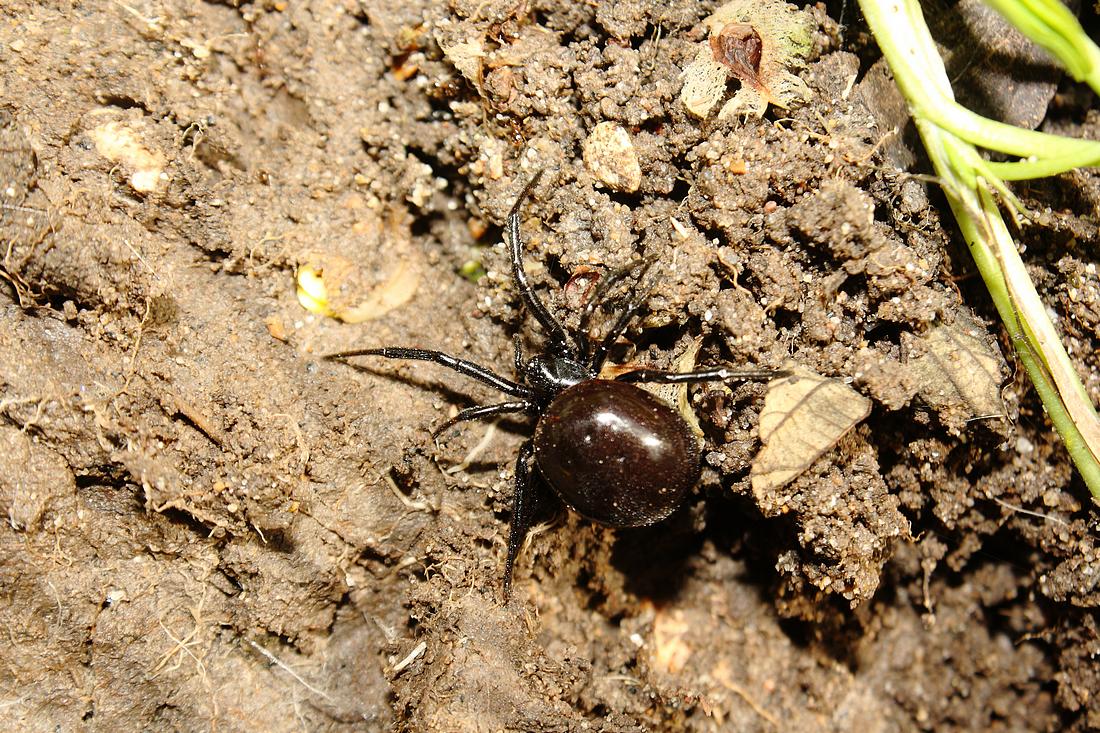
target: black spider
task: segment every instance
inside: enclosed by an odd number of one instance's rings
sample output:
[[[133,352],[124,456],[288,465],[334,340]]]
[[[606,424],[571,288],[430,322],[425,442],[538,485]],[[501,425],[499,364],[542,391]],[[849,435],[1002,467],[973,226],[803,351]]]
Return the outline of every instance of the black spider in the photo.
[[[524,361],[517,336],[514,341],[516,381],[509,380],[478,364],[437,351],[417,348],[391,347],[352,350],[326,355],[327,360],[364,356],[431,361],[478,380],[514,398],[510,401],[466,408],[432,432],[434,437],[458,422],[523,411],[538,418],[533,437],[521,446],[515,469],[515,490],[504,582],[505,595],[510,594],[512,570],[519,549],[532,523],[532,489],[530,464],[533,457],[544,480],[567,505],[585,517],[609,527],[650,526],[671,514],[698,480],[701,464],[699,444],[681,415],[660,399],[630,382],[691,383],[724,380],[764,380],[782,376],[785,372],[715,368],[681,374],[641,367],[607,380],[598,377],[611,348],[644,304],[649,291],[639,287],[604,337],[594,344],[587,338],[587,322],[611,284],[626,277],[622,272],[603,281],[583,313],[579,330],[569,333],[532,291],[522,264],[519,208],[541,177],[540,171],[523,188],[506,221],[513,277],[524,301],[547,335],[545,350]],[[640,281],[652,260],[643,264],[636,279]]]

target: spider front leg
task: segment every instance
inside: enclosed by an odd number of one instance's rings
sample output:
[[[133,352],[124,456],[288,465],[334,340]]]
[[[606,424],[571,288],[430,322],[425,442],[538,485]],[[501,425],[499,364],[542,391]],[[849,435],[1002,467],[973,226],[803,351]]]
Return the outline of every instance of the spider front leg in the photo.
[[[538,297],[529,283],[522,260],[522,242],[520,234],[520,210],[523,203],[543,175],[540,169],[523,188],[507,218],[507,233],[513,277],[524,301],[535,318],[546,332],[549,350],[561,356],[573,356],[576,350],[572,347],[564,328]]]
[[[533,442],[529,439],[521,446],[515,466],[515,487],[505,573],[503,586],[505,599],[510,598],[514,562],[532,524],[534,504],[534,495],[531,483],[530,464],[534,454]]]
[[[464,375],[478,380],[511,396],[526,399],[533,399],[537,395],[533,390],[498,375],[487,368],[470,361],[437,351],[417,348],[395,347],[376,348],[352,350],[328,354],[321,358],[328,360],[345,360],[350,357],[359,356],[379,356],[390,359],[422,360],[437,363]]]
[[[765,381],[781,377],[788,376],[791,372],[781,370],[777,371],[761,369],[738,370],[723,368],[716,368],[682,373],[653,369],[641,368],[617,376],[615,381],[675,384],[684,384],[719,381]]]
[[[592,294],[586,296],[587,302],[581,314],[578,329],[575,334],[579,352],[586,361],[590,359],[592,352],[592,345],[589,338],[590,320],[595,313],[605,305],[611,290],[641,268],[647,268],[654,258],[648,255],[641,264],[635,263],[621,267],[600,277]],[[638,275],[634,278],[636,287],[638,280]]]
[[[513,337],[514,359],[514,364],[515,374],[518,376],[524,374],[524,360],[522,350],[522,341],[519,334],[515,334]]]
[[[645,305],[653,288],[652,283],[649,287],[642,286],[642,282],[649,270],[655,262],[655,258],[649,257],[640,264],[640,270],[635,282],[637,290],[632,299],[622,311],[614,324],[601,341],[587,358],[587,362],[592,371],[599,372],[614,344],[626,329],[630,322],[641,310]]]

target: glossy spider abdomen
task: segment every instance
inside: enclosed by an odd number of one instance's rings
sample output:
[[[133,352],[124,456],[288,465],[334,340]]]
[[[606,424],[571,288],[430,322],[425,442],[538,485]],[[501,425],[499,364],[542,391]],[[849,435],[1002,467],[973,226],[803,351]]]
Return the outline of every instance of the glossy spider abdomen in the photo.
[[[699,478],[701,462],[698,442],[683,417],[658,397],[630,383],[592,378],[565,389],[551,402],[537,424],[533,440],[535,461],[543,478],[568,506],[587,518],[610,527],[637,527],[651,525],[666,518],[678,507]]]

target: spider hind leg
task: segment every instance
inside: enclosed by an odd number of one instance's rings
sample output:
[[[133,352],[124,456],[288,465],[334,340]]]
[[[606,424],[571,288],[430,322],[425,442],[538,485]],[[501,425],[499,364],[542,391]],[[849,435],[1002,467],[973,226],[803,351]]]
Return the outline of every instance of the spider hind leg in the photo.
[[[534,455],[533,441],[528,440],[521,446],[515,466],[515,488],[511,524],[508,541],[507,556],[503,586],[505,600],[510,599],[511,593],[513,568],[520,549],[533,523],[534,509],[534,494],[531,478],[530,465]]]

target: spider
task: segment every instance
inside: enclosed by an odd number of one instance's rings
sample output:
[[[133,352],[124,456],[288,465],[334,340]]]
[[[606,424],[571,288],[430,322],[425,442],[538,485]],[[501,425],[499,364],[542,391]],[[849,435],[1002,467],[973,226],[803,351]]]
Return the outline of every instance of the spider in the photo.
[[[525,359],[517,335],[514,339],[515,380],[508,379],[479,364],[435,350],[395,346],[344,351],[326,355],[331,361],[363,356],[433,362],[486,384],[513,398],[500,403],[467,407],[433,431],[433,438],[457,423],[512,413],[525,413],[536,418],[533,436],[521,444],[515,466],[515,488],[503,583],[505,598],[510,596],[514,561],[532,523],[534,491],[532,460],[543,480],[570,508],[592,521],[615,529],[653,525],[671,515],[698,480],[701,468],[700,446],[683,417],[664,401],[632,383],[684,384],[727,380],[766,380],[786,375],[780,371],[713,368],[681,373],[639,367],[608,380],[599,376],[612,347],[644,305],[650,292],[639,287],[602,338],[593,344],[587,332],[587,321],[604,297],[609,286],[627,277],[622,271],[604,280],[584,310],[578,331],[568,332],[533,291],[523,267],[519,210],[541,177],[541,170],[522,189],[507,218],[506,227],[513,279],[525,305],[547,335],[544,350]],[[642,263],[635,285],[644,277],[652,259]]]

